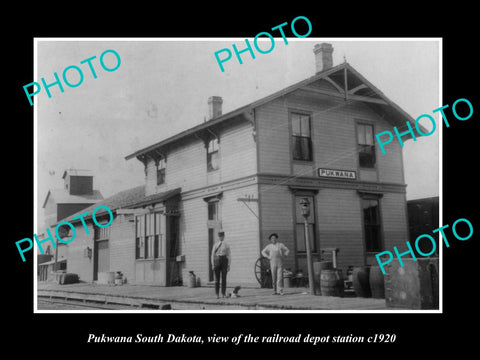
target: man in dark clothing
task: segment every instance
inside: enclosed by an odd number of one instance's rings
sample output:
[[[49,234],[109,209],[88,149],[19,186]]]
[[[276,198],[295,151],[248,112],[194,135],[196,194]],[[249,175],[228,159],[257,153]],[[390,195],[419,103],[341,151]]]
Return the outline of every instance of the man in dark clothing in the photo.
[[[215,292],[218,300],[219,296],[220,278],[221,278],[222,286],[221,284],[222,297],[226,297],[226,283],[227,273],[230,269],[231,260],[230,253],[230,247],[224,240],[225,233],[222,231],[218,232],[218,237],[219,241],[216,242],[212,248],[211,261],[212,270],[214,271],[215,279]]]

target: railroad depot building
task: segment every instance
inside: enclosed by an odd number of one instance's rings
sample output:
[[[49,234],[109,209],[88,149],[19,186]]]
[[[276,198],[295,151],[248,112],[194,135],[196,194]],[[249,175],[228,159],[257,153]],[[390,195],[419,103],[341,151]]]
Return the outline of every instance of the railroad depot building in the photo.
[[[407,242],[408,236],[406,193],[401,145],[396,141],[390,143],[386,155],[382,154],[374,138],[375,134],[397,127],[403,130],[406,120],[414,125],[414,120],[346,62],[332,66],[332,45],[324,43],[315,46],[316,72],[313,76],[231,112],[222,115],[222,97],[209,97],[210,120],[126,156],[126,160],[135,159],[144,163],[145,185],[119,193],[77,213],[90,212],[98,205],[108,205],[114,215],[113,223],[107,228],[96,228],[89,216],[84,217],[90,234],[82,230],[83,224],[76,219],[77,237],[68,246],[68,272],[78,273],[82,281],[93,281],[104,271],[121,271],[130,283],[151,283],[168,286],[187,282],[190,270],[199,276],[203,285],[213,279],[210,263],[210,253],[218,231],[223,230],[230,245],[232,261],[228,279],[230,285],[243,284],[259,285],[255,278],[254,265],[271,232],[278,232],[279,238],[290,250],[285,268],[307,271],[303,220],[299,204],[302,198],[308,198],[311,204],[311,213],[308,219],[314,261],[320,260],[321,249],[338,248],[337,265],[345,274],[348,267],[376,263],[374,254]]]

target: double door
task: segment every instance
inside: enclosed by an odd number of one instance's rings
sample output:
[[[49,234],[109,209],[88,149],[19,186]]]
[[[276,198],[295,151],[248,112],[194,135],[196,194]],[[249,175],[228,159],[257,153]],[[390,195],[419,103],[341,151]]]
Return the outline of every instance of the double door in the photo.
[[[178,252],[178,216],[173,216],[158,213],[137,216],[136,244],[137,243],[135,266],[135,283],[154,284],[164,286],[169,286],[173,284],[178,276],[178,270],[176,267],[176,256]]]

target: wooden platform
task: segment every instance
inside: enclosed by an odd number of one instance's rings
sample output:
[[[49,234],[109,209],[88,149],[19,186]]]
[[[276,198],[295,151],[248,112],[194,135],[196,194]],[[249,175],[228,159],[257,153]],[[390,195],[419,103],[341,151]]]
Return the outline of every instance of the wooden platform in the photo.
[[[384,299],[380,299],[349,297],[331,297],[310,295],[307,288],[285,288],[285,295],[272,295],[272,289],[250,288],[242,289],[238,298],[229,297],[217,299],[212,287],[200,287],[196,288],[180,287],[165,287],[141,285],[123,285],[119,286],[109,285],[80,284],[62,285],[50,283],[39,283],[37,291],[38,298],[53,298],[103,304],[118,304],[131,306],[132,310],[145,309],[160,309],[165,305],[170,305],[173,310],[280,310],[288,311],[337,310],[363,310],[367,311],[376,310],[388,310]]]

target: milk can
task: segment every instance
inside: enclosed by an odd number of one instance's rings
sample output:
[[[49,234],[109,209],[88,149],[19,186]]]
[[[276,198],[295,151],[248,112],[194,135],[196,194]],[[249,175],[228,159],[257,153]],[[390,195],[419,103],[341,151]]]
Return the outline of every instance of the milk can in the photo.
[[[192,288],[196,287],[196,276],[193,271],[189,271],[190,276],[189,277],[189,287]]]
[[[122,285],[123,283],[123,275],[121,271],[117,271],[115,277],[115,285]]]

